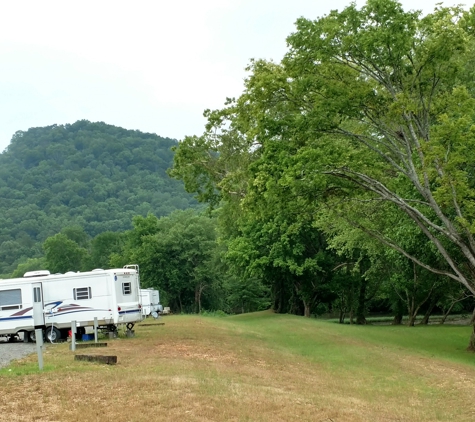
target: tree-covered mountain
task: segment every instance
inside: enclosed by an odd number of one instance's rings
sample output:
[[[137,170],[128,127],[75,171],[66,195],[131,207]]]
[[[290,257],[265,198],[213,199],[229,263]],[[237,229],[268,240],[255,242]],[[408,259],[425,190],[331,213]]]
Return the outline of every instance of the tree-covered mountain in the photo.
[[[195,207],[197,203],[192,196],[186,193],[181,182],[168,177],[166,172],[173,160],[172,146],[177,145],[176,140],[134,130],[128,130],[100,122],[96,123],[83,120],[68,125],[55,125],[16,132],[9,146],[0,156],[0,274],[12,271],[21,259],[42,255],[41,243],[47,238],[61,231],[65,226],[80,225],[90,237],[106,231],[124,231],[132,228],[132,216],[152,213],[158,217],[167,215],[174,210]]]

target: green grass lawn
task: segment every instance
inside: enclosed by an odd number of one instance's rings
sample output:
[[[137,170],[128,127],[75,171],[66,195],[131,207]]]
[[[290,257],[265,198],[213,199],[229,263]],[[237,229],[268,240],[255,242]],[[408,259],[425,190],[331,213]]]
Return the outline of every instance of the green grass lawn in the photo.
[[[475,406],[472,401],[475,394],[475,354],[465,351],[472,328],[457,326],[366,326],[344,325],[289,315],[261,312],[236,316],[222,317],[184,315],[168,316],[161,319],[166,325],[136,326],[136,336],[108,341],[107,349],[87,349],[87,354],[114,354],[119,358],[116,366],[101,365],[75,361],[67,344],[49,345],[44,356],[45,371],[39,373],[34,355],[1,369],[0,421],[31,420],[91,420],[138,421],[145,420],[145,413],[166,417],[167,421],[331,421],[335,422],[398,421],[475,421]]]
[[[398,350],[404,353],[449,360],[475,366],[475,354],[466,352],[472,328],[467,326],[441,325],[417,325],[413,327],[385,325],[368,325],[364,326],[341,324],[289,315],[279,315],[268,312],[261,312],[230,317],[226,320],[238,327],[245,327],[248,335],[256,335],[271,343],[305,356],[312,356],[317,359],[320,353],[341,355],[342,360],[350,350],[353,357],[356,349],[361,348],[366,349],[371,348],[394,351]]]

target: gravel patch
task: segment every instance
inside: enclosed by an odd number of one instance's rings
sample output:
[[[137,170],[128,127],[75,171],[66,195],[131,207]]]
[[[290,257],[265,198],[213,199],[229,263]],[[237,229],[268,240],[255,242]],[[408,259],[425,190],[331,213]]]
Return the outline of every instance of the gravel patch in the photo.
[[[7,342],[4,338],[0,338],[0,368],[4,367],[10,364],[11,361],[17,360],[36,352],[36,343],[24,343],[22,340],[13,342]]]

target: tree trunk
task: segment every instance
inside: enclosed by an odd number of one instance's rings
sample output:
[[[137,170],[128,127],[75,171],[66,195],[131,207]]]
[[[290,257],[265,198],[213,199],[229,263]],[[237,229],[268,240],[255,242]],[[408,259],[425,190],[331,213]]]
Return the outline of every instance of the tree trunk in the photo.
[[[392,325],[401,325],[402,323],[403,318],[404,306],[402,300],[399,298],[398,297],[394,311],[395,313]]]
[[[274,294],[273,301],[273,308],[275,313],[279,314],[283,312],[283,307],[282,309],[283,304],[283,300],[282,285],[281,287],[282,282],[279,283],[279,284],[272,289]]]
[[[363,277],[362,276],[359,292],[358,299],[358,303],[356,311],[356,324],[361,325],[365,325],[367,322],[365,316],[365,310],[366,294],[367,280]]]
[[[469,351],[475,352],[475,324],[473,324],[472,327],[472,331],[469,344],[467,348],[468,352]]]
[[[442,318],[441,317],[440,325],[444,324],[448,316],[451,312],[456,303],[462,301],[467,298],[467,297],[463,291],[458,297],[453,299],[448,309],[444,314]],[[472,315],[470,323],[473,324],[475,323],[475,308],[472,314]]]
[[[414,326],[415,325],[415,321],[417,314],[414,313],[414,314],[409,315],[408,324],[406,325],[410,326]]]
[[[195,313],[200,313],[199,304],[199,287],[197,286],[195,286]]]
[[[442,325],[444,324],[447,318],[450,313],[456,302],[453,302],[447,311],[447,313],[446,311],[441,319],[439,324]],[[473,325],[473,320],[472,323]]]
[[[419,310],[422,304],[416,307],[414,295],[410,299],[409,295],[407,295],[408,299],[407,298],[408,308],[408,326],[413,326],[415,325],[415,321]]]
[[[434,295],[429,306],[420,323],[420,324],[427,325],[428,325],[429,319],[434,309],[438,299],[438,297]]]
[[[344,323],[346,312],[342,309],[340,309],[339,318],[339,323],[342,324]]]
[[[475,324],[475,307],[472,313],[471,322],[472,325]]]
[[[303,299],[304,309],[304,317],[310,318],[310,303],[308,301],[304,300]]]
[[[398,314],[394,316],[393,320],[392,325],[401,325],[402,323],[403,316],[402,314]]]
[[[196,286],[195,291],[195,312],[196,310],[198,314],[201,314],[201,301],[202,293],[206,286],[207,285],[200,284]]]
[[[408,326],[414,326],[415,321],[416,317],[415,306],[415,297],[416,287],[418,283],[416,267],[416,265],[413,261],[413,279],[414,277],[413,283],[412,290],[411,294],[406,288],[406,296],[408,315]]]

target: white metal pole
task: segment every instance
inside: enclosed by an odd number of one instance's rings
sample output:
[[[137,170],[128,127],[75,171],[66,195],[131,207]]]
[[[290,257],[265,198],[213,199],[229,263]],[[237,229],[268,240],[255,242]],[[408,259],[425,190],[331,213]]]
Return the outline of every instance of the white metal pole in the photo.
[[[43,339],[43,330],[41,329],[35,329],[35,338],[37,353],[38,357],[39,371],[43,370],[43,357],[42,353]]]
[[[76,334],[77,330],[76,325],[76,321],[72,321],[71,324],[72,341],[71,344],[71,350],[74,351],[76,350]]]

